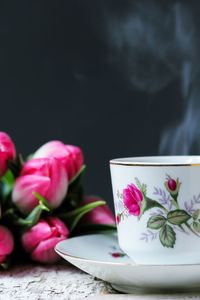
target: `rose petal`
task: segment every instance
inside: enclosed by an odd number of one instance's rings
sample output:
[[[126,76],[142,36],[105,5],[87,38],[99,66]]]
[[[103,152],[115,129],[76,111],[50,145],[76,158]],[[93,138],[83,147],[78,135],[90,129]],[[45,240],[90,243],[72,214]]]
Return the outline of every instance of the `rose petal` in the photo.
[[[0,176],[3,176],[5,173],[7,169],[7,164],[8,160],[14,160],[15,156],[16,158],[16,153],[15,146],[13,142],[9,136],[4,132],[0,132]]]
[[[0,226],[0,255],[2,256],[10,254],[13,251],[14,247],[14,241],[13,236],[10,230],[7,228],[1,225]]]
[[[58,159],[63,164],[68,175],[68,179],[71,180],[76,174],[79,170],[83,163],[83,154],[80,148],[76,146],[70,145],[66,145],[60,141],[51,141],[45,144],[36,151],[33,157],[35,158],[54,157]]]
[[[13,201],[22,213],[26,214],[30,212],[34,207],[38,205],[38,201],[33,194],[33,192],[37,192],[38,193],[45,198],[48,190],[50,186],[51,180],[47,177],[36,175],[24,175],[26,176],[22,176],[17,179],[13,190],[12,197]]]
[[[73,163],[73,169],[71,171],[70,178],[71,178],[76,175],[76,174],[80,169],[83,164],[83,154],[80,148],[76,146],[72,145],[65,145],[66,149],[69,153],[69,156],[71,160]]]
[[[61,238],[55,237],[54,237],[47,240],[42,241],[34,250],[31,255],[31,258],[36,261],[46,263],[53,263],[59,260],[60,258],[55,251],[54,248],[58,242],[59,242],[65,239],[64,237],[59,237]]]
[[[6,261],[7,256],[5,255],[0,255],[0,263],[2,263]]]
[[[24,248],[27,252],[31,252],[40,242],[48,238],[52,235],[52,231],[51,228],[47,222],[43,220],[40,221],[40,222],[35,225],[29,230],[23,234],[22,239],[22,244]]]
[[[49,177],[51,181],[46,196],[46,198],[51,208],[55,208],[59,207],[65,197],[67,193],[68,185],[68,178],[64,167],[60,161],[52,157],[53,158],[49,158]]]
[[[109,207],[106,205],[102,205],[93,209],[84,216],[82,220],[82,223],[99,224],[115,224],[115,219],[113,214]],[[82,203],[83,205],[102,200],[102,199],[96,196],[87,196],[83,202]]]
[[[123,191],[123,200],[124,204],[128,210],[130,214],[137,216],[140,214],[140,206],[142,199],[143,201],[143,196],[141,192],[134,184],[129,184]]]
[[[37,159],[32,159],[27,162],[24,166],[20,175],[22,176],[26,175],[30,175],[34,174],[35,175],[39,175],[48,177],[49,175],[49,159],[47,158],[39,158]]]
[[[7,158],[8,160],[7,155],[5,152],[1,152],[0,150],[0,176],[3,176],[5,173],[7,169]]]
[[[55,227],[57,230],[57,236],[62,237],[63,235],[66,239],[68,237],[69,233],[69,231],[65,224],[59,219],[55,217],[49,217],[47,220],[47,221],[50,225],[51,227]]]

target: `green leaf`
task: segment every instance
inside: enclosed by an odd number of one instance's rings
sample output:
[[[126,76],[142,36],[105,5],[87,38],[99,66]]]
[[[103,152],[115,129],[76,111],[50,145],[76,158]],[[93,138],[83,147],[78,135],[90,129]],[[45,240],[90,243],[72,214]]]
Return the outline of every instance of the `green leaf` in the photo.
[[[196,209],[192,215],[193,219],[196,220],[197,220],[200,214],[200,209],[197,209],[197,211]]]
[[[141,208],[141,215],[145,213],[148,210],[152,208],[158,207],[159,208],[165,211],[166,212],[167,212],[166,208],[162,205],[156,201],[151,199],[147,197],[143,194],[143,198]]]
[[[5,197],[9,195],[13,188],[15,182],[15,178],[11,170],[8,170],[5,175],[1,178],[1,180],[3,184],[2,188],[3,196]]]
[[[146,184],[142,184],[142,193],[146,195],[147,193],[147,185]]]
[[[75,209],[72,211],[64,213],[65,218],[72,217],[79,215],[79,214],[84,212],[87,211],[87,212],[99,206],[104,205],[107,203],[104,201],[97,201],[87,204],[84,205],[76,209]],[[62,214],[61,215],[62,217]]]
[[[178,210],[171,211],[168,213],[167,218],[168,222],[175,225],[180,225],[186,223],[191,217],[186,211],[177,209]]]
[[[48,211],[49,213],[49,209],[41,203],[35,207],[26,218],[22,218],[17,216],[16,214],[12,214],[12,212],[10,212],[10,213],[13,218],[13,223],[20,226],[27,227],[29,228],[30,227],[34,226],[39,220],[43,211]]]
[[[138,178],[136,177],[135,176],[135,181],[137,186],[140,190],[142,193],[146,195],[147,191],[147,185],[146,184],[142,184]]]
[[[49,205],[47,201],[46,201],[44,197],[42,197],[39,193],[35,192],[32,192],[32,193],[36,198],[39,202],[40,204],[44,204],[42,205],[47,209],[45,210],[50,211]]]
[[[17,216],[15,216],[15,219],[14,224],[16,225],[30,227],[35,224],[33,221],[33,224],[31,220],[27,220],[22,218],[17,218]]]
[[[161,229],[159,233],[160,242],[161,242],[163,246],[169,248],[173,248],[175,244],[176,238],[176,234],[172,227],[169,225],[165,224]]]
[[[50,210],[50,209],[47,202],[39,193],[33,192],[33,195],[38,199],[39,203],[40,204],[36,206],[25,219],[19,219],[18,224],[25,225],[30,226],[28,227],[35,225],[38,221],[39,220],[41,215],[43,211],[45,211],[49,212]]]
[[[196,232],[200,233],[200,223],[196,222],[193,222],[193,227]]]
[[[62,204],[58,209],[58,211],[62,211],[67,209],[68,211],[79,206],[79,205],[83,199],[83,188],[81,182],[83,176],[87,166],[83,165],[77,174],[73,177],[69,183],[68,191],[66,196]]]
[[[76,209],[75,209],[72,211],[61,214],[60,213],[60,218],[64,219],[66,222],[70,223],[69,226],[71,231],[74,230],[74,229],[80,220],[85,214],[89,212],[93,209],[99,206],[104,205],[107,203],[104,201],[97,201],[85,205]]]
[[[137,186],[140,190],[142,189],[142,185],[140,181],[137,177],[135,177],[135,181]]]
[[[10,208],[5,211],[3,215],[3,218],[8,222],[11,224],[12,224],[25,227],[31,227],[37,223],[43,211],[45,211],[49,212],[50,210],[47,202],[39,193],[33,192],[33,195],[37,198],[39,203],[30,213],[27,217],[23,218],[19,216],[14,208]]]
[[[66,199],[63,202],[63,207],[68,207],[68,210],[72,210],[73,208],[77,208],[83,200],[84,193],[83,188],[81,184],[79,184],[73,189],[69,189],[67,195]]]
[[[3,222],[13,225],[27,225],[31,222],[25,220],[25,219],[22,218],[17,215],[15,210],[14,208],[10,208],[5,211],[4,212],[3,216],[2,216],[5,221]]]
[[[160,229],[166,222],[166,218],[161,215],[158,215],[154,216],[150,217],[150,218],[147,223],[147,227],[151,229]]]
[[[78,173],[73,177],[69,183],[69,189],[74,187],[75,186],[80,183],[82,177],[85,172],[86,168],[86,165],[83,165],[80,169]]]
[[[50,210],[46,201],[41,195],[35,192],[33,192],[34,196],[38,199],[39,203],[30,213],[26,218],[23,218],[18,216],[13,208],[9,209],[6,212],[5,210],[4,217],[8,220],[9,220],[11,224],[13,224],[25,227],[31,227],[37,223],[40,218],[43,211],[45,211],[49,212]]]
[[[9,170],[8,170],[5,175],[1,178],[4,183],[10,186],[13,186],[15,181],[15,179],[13,173]]]
[[[24,221],[28,223],[23,224],[25,225],[32,226],[36,224],[38,222],[43,211],[48,211],[50,210],[46,208],[43,204],[40,204],[34,208],[31,212],[24,220]]]
[[[0,264],[0,265],[5,271],[8,270],[11,264],[11,257],[9,256],[5,259],[7,260]]]
[[[8,264],[4,262],[5,263],[2,263],[0,264],[1,266],[4,270],[8,270],[9,266]]]

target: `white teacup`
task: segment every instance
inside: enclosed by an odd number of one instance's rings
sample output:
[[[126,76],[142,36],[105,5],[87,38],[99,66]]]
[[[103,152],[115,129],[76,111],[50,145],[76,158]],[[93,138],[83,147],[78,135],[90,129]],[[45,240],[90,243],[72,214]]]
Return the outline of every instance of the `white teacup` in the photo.
[[[193,264],[200,263],[200,156],[157,156],[153,157],[140,157],[116,159],[111,160],[110,163],[115,209],[117,224],[119,244],[123,251],[129,256],[138,264]]]

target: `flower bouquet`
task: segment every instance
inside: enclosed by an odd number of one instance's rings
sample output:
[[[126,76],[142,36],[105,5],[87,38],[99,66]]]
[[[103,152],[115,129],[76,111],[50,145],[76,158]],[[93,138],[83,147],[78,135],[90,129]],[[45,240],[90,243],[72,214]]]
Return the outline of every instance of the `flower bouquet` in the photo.
[[[100,198],[95,196],[85,196],[81,180],[85,171],[84,159],[82,151],[78,146],[66,145],[60,141],[50,141],[38,149],[35,153],[24,160],[21,154],[17,154],[15,146],[10,137],[4,132],[0,132],[0,265],[4,268],[8,267],[10,261],[15,261],[16,258],[30,258],[35,261],[45,263],[53,263],[57,261],[59,257],[54,250],[55,245],[60,241],[66,239],[70,236],[98,230],[110,230],[115,229],[115,220],[111,211],[104,201]]]

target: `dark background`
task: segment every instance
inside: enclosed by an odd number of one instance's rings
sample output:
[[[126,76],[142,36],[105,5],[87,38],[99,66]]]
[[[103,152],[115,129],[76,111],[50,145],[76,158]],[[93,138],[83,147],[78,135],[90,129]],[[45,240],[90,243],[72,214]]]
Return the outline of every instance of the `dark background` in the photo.
[[[113,29],[114,20],[122,26],[127,19],[136,18],[135,10],[144,21],[146,12],[150,18],[149,23],[153,22],[155,7],[159,6],[164,14],[171,9],[175,2],[150,1],[82,0],[63,1],[1,1],[0,8],[0,122],[1,130],[8,132],[14,140],[19,151],[26,155],[34,151],[42,144],[53,139],[59,139],[68,144],[78,145],[83,149],[87,166],[87,173],[85,179],[86,192],[92,194],[99,194],[111,203],[112,199],[111,186],[109,170],[109,159],[119,157],[146,155],[157,155],[161,136],[163,131],[167,126],[180,119],[182,114],[182,95],[180,89],[180,79],[176,76],[167,76],[171,80],[165,80],[166,70],[155,58],[159,50],[157,46],[153,52],[146,58],[146,50],[141,53],[140,49],[125,42],[120,47],[117,43],[120,39],[113,42],[112,38],[118,32],[118,28]],[[154,84],[151,80],[155,74],[160,78],[164,75],[164,83],[157,88],[151,88]],[[138,32],[133,25],[130,39],[137,40]],[[171,41],[160,26],[161,34],[165,40]],[[152,4],[151,8],[142,9],[148,4]],[[139,9],[132,6],[142,4]],[[143,79],[148,81],[141,86]],[[141,40],[136,46],[144,44]],[[143,30],[142,34],[149,33]],[[161,25],[163,20],[161,15]]]

